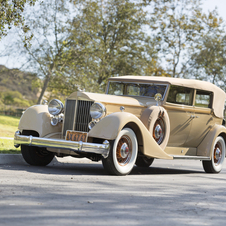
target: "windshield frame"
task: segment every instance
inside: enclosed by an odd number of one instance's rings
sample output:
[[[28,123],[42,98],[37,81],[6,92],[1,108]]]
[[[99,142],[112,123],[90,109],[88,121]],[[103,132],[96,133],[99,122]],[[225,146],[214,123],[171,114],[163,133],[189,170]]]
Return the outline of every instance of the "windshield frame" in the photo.
[[[148,96],[132,95],[122,94],[124,95],[109,94],[109,89],[110,83],[114,83],[131,84],[138,85],[142,84],[147,85],[162,85],[166,86],[164,93],[162,96],[162,102],[165,98],[170,85],[169,83],[161,83],[152,81],[148,82],[133,82],[129,81],[131,82],[117,81],[108,81],[107,87],[106,88],[106,92],[104,92],[108,95],[122,96],[137,97],[151,98],[154,99],[154,97]]]

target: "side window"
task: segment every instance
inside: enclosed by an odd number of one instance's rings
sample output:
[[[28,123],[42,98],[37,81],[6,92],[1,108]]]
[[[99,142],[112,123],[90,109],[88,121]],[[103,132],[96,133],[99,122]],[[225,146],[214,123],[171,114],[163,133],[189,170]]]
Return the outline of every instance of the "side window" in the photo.
[[[199,107],[208,108],[212,108],[212,105],[213,93],[211,92],[201,90],[197,90],[196,93],[195,102],[195,106]]]
[[[178,104],[188,105],[192,105],[194,89],[179,86],[171,85],[170,88],[169,93],[167,98],[167,102]]]

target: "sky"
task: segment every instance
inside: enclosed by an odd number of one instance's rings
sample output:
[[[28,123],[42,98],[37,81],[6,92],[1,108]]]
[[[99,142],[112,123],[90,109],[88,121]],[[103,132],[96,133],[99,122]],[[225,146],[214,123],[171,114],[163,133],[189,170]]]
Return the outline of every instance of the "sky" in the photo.
[[[226,22],[226,16],[225,12],[226,8],[226,0],[203,0],[203,8],[204,12],[208,12],[208,10],[212,10],[216,7],[217,7],[219,14]]]
[[[225,14],[226,8],[226,0],[203,0],[203,11],[207,13],[209,11],[215,9],[216,6],[218,12],[220,17],[221,16],[226,22],[226,12]],[[9,68],[20,68],[21,64],[21,62],[18,62],[18,63],[12,60],[11,61],[9,57],[0,57],[0,65],[4,65]],[[3,46],[0,40],[0,52]]]

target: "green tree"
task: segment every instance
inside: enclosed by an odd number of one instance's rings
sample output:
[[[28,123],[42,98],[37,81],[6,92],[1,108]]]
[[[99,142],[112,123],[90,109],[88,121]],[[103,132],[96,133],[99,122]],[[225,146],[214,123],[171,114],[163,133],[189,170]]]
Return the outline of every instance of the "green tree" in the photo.
[[[226,36],[223,36],[215,35],[213,36],[206,36],[202,38],[202,45],[200,45],[200,47],[196,49],[195,53],[192,54],[191,58],[189,71],[191,75],[197,79],[206,80],[212,82],[212,83],[217,85],[223,89],[226,90],[225,84],[226,82],[225,76],[226,54],[225,55],[226,48]]]
[[[61,0],[51,0],[41,1],[41,0],[36,2],[36,6],[28,11],[28,13],[24,15],[25,21],[28,25],[30,29],[26,34],[20,30],[18,31],[20,38],[18,42],[20,53],[21,56],[25,57],[27,62],[24,66],[27,70],[31,70],[37,73],[42,80],[41,87],[41,91],[37,103],[40,103],[50,83],[54,80],[59,76],[63,76],[63,69],[67,61],[64,57],[64,53],[63,51],[65,43],[64,41],[67,35],[67,30],[66,30],[69,12],[70,10],[70,5],[67,1]],[[33,37],[29,44],[23,42],[26,35],[33,35]]]
[[[211,29],[216,31],[222,25],[222,20],[219,20],[216,13],[211,12],[207,15],[202,12],[201,6],[202,0],[171,0],[167,1],[161,0],[159,1],[150,1],[150,5],[152,6],[152,10],[150,14],[150,28],[152,31],[153,36],[155,36],[156,40],[159,44],[158,48],[159,50],[159,59],[162,59],[161,63],[166,71],[166,73],[173,77],[184,77],[187,71],[191,57],[195,50],[198,46],[199,40],[207,34],[208,34]]]
[[[90,91],[104,91],[107,78],[111,76],[115,76],[132,74],[139,75],[151,75],[155,73],[149,71],[149,67],[153,64],[153,60],[156,56],[155,46],[152,40],[144,30],[147,23],[146,13],[142,4],[127,0],[116,0],[94,1],[90,0],[88,1],[83,1],[82,5],[81,12],[74,17],[71,26],[70,35],[66,42],[68,46],[67,57],[73,61],[68,69],[68,72],[80,88]]]
[[[25,25],[23,16],[22,15],[23,12],[25,7],[25,4],[28,3],[33,6],[36,0],[11,0],[13,1],[7,0],[0,0],[0,39],[7,34],[7,29],[11,29],[12,26],[22,26],[22,29],[25,31],[29,28]]]

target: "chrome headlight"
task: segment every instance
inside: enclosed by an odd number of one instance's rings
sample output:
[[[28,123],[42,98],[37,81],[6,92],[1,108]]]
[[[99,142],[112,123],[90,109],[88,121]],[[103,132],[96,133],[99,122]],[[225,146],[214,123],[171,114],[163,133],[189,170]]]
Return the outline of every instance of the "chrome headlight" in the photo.
[[[106,109],[104,105],[100,103],[94,103],[90,108],[90,114],[93,119],[99,119],[103,117],[106,113]]]
[[[56,116],[54,115],[58,115],[63,112],[64,107],[63,103],[59,100],[58,99],[54,99],[50,101],[48,105],[48,110],[50,114]]]

